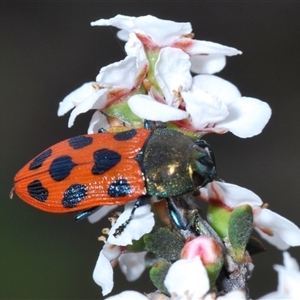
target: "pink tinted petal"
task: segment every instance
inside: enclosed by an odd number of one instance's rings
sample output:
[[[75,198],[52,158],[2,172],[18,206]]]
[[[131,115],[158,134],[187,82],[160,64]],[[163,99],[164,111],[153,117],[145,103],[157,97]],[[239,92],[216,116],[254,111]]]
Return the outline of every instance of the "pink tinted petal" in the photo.
[[[214,75],[198,75],[193,77],[193,82],[192,86],[191,91],[198,89],[202,90],[202,91],[210,94],[214,98],[219,100],[227,105],[233,102],[238,98],[242,96],[237,88],[237,87],[230,82],[224,79]]]
[[[73,108],[87,99],[97,92],[97,89],[94,88],[95,82],[89,82],[84,84],[80,87],[75,90],[68,95],[59,103],[58,116],[62,116],[63,115]]]
[[[143,119],[147,119],[153,121],[160,121],[165,122],[184,119],[188,117],[188,112],[178,109],[172,107],[158,102],[153,99],[149,96],[145,95],[134,95],[128,100],[128,104],[133,113]]]
[[[101,286],[102,288],[102,293],[104,296],[111,292],[113,288],[114,283],[113,280],[113,270],[110,262],[104,255],[102,250],[100,253],[93,272],[93,278],[97,285]]]
[[[106,298],[106,300],[140,300],[149,300],[149,298],[140,293],[139,293],[135,291],[125,291],[121,293],[110,297]]]
[[[174,95],[174,91],[178,91],[179,89],[186,90],[190,88],[192,81],[192,77],[190,72],[190,68],[191,64],[188,55],[181,50],[176,48],[166,47],[161,50],[155,67],[155,75],[158,83],[160,87],[163,91],[166,101],[169,106],[173,106],[173,102],[176,101],[176,96]]]
[[[136,253],[124,253],[120,256],[118,260],[119,262],[119,266],[126,278],[129,282],[137,280],[145,270],[145,255],[147,254],[147,250],[142,252]]]
[[[110,242],[106,242],[103,247],[102,252],[105,257],[112,263],[115,260],[121,255],[121,247],[119,246],[114,245],[109,243]]]
[[[131,214],[132,209],[136,201],[132,201],[124,206],[124,211],[119,217],[116,223],[112,227],[110,231],[109,236],[107,240],[110,244],[122,246],[131,245],[133,240],[139,240],[144,234],[149,233],[152,229],[154,225],[154,219],[153,214],[151,211],[151,206],[147,204],[140,207],[135,211],[132,219],[121,234],[116,237],[112,236],[114,235],[116,229],[127,221]]]
[[[254,222],[255,228],[261,236],[265,239],[271,244],[275,246],[281,250],[285,250],[291,246],[300,246],[300,230],[294,223],[274,212],[268,209],[262,209],[259,207],[254,207]],[[268,235],[260,229],[270,229],[273,234],[272,236]]]
[[[227,128],[235,135],[242,138],[246,138],[254,136],[259,134],[263,129],[269,120],[271,115],[271,109],[267,103],[254,98],[246,97],[242,97],[228,105],[229,115],[227,118],[217,124],[217,127],[223,127]]]
[[[209,281],[206,270],[201,261],[199,257],[197,257],[188,260],[184,259],[179,260],[172,264],[166,276],[164,283],[170,294],[176,299],[201,299],[206,293],[209,289]],[[184,276],[181,275],[184,274]]]
[[[107,118],[101,111],[97,110],[93,115],[89,125],[88,132],[88,134],[97,133],[100,128],[104,128],[105,129],[109,127],[110,126],[108,122]]]
[[[191,70],[193,73],[200,74],[212,74],[216,73],[220,71],[225,67],[226,63],[226,59],[225,55],[221,54],[211,54],[207,55],[197,55],[191,56],[190,60],[191,62]]]
[[[190,47],[184,50],[190,55],[193,56],[193,55],[206,54],[222,54],[227,56],[231,56],[239,54],[242,54],[242,52],[232,47],[230,47],[209,41],[193,40],[193,43],[189,43]]]
[[[208,236],[202,235],[186,243],[185,244],[181,252],[181,258],[188,259],[192,259],[195,257],[199,256],[202,262],[205,266],[216,263],[221,258],[222,254],[222,249],[214,238]]]
[[[106,97],[107,89],[96,89],[98,90],[94,90],[92,94],[87,98],[79,104],[74,109],[71,113],[69,118],[68,127],[74,126],[73,125],[76,118],[79,114],[84,113],[91,109],[101,109],[105,107],[106,103]]]
[[[214,200],[218,200],[223,203],[228,207],[233,209],[236,207],[247,204],[252,206],[255,205],[262,205],[263,203],[259,196],[253,192],[245,188],[232,184],[224,182],[214,181],[199,190],[201,191],[200,198],[206,201]]]
[[[210,94],[204,92],[199,89],[193,89],[193,92],[182,92],[182,96],[186,104],[186,110],[190,115],[192,119],[192,123],[195,128],[199,130],[203,129],[210,124],[213,124],[222,120],[228,115],[228,113],[226,105],[217,99],[212,98]]]

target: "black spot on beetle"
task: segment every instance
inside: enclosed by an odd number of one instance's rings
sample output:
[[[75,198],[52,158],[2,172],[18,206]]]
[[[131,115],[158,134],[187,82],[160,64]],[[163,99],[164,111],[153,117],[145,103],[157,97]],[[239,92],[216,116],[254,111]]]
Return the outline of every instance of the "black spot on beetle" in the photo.
[[[137,133],[137,131],[135,129],[131,129],[131,130],[120,132],[114,135],[114,139],[118,141],[126,141],[132,139]]]
[[[46,202],[49,193],[47,189],[44,187],[43,186],[39,180],[35,180],[28,184],[27,189],[30,196],[37,200],[42,202]]]
[[[52,152],[52,149],[48,149],[42,153],[35,158],[31,163],[29,167],[29,170],[33,170],[38,168],[42,166],[42,164],[47,158],[51,156]]]
[[[116,165],[121,161],[121,155],[118,153],[114,151],[107,149],[101,149],[96,151],[95,151],[93,155],[94,157],[94,165],[92,169],[92,174],[97,175],[102,174],[107,171],[114,167]]]
[[[83,148],[93,143],[93,138],[89,136],[87,136],[81,135],[83,136],[78,136],[70,138],[68,142],[71,147],[76,150],[79,149]]]
[[[52,179],[56,181],[61,181],[65,179],[65,178],[69,176],[71,171],[76,165],[72,160],[70,156],[66,155],[63,155],[53,160],[51,164],[49,169],[49,173]]]
[[[72,184],[64,193],[64,197],[62,200],[62,205],[66,208],[72,208],[77,206],[87,195],[87,188],[85,185],[79,184]]]
[[[128,183],[126,179],[119,179],[111,183],[108,189],[108,193],[110,196],[111,197],[122,197],[126,196],[130,194],[132,190],[131,186]]]

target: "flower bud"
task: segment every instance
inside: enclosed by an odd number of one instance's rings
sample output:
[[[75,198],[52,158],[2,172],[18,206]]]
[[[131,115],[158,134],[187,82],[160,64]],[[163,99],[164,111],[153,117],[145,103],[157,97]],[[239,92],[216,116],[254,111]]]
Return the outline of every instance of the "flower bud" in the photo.
[[[223,265],[223,255],[221,246],[217,242],[214,238],[208,236],[202,235],[192,240],[187,242],[184,246],[181,253],[181,258],[188,259],[192,259],[199,256],[208,274],[210,281],[210,286],[214,286],[216,280]]]

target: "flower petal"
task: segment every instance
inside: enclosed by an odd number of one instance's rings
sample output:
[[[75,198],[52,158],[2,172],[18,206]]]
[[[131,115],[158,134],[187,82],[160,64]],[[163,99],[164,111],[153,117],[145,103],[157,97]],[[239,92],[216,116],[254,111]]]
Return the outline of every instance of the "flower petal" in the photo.
[[[246,97],[242,97],[228,105],[229,114],[227,118],[217,124],[217,127],[227,128],[235,135],[242,138],[246,138],[254,136],[259,134],[263,129],[269,120],[271,115],[271,109],[267,103],[254,98]]]
[[[129,282],[137,280],[145,270],[145,255],[147,254],[147,250],[142,252],[136,253],[124,253],[120,256],[118,260],[119,262],[119,266],[126,278]]]
[[[131,56],[136,57],[138,61],[142,61],[147,59],[142,42],[138,39],[136,35],[132,33],[130,33],[128,42],[125,45],[125,50],[127,54],[127,55]]]
[[[120,61],[111,64],[102,68],[96,78],[96,80],[102,87],[117,88],[131,89],[134,85],[136,80],[137,64],[137,58],[132,56],[127,56],[126,58]]]
[[[128,220],[130,216],[135,203],[135,201],[132,201],[126,204],[124,208],[124,212],[120,215],[116,223],[112,227],[109,234],[108,240],[107,240],[110,244],[124,246],[132,244],[132,240],[139,240],[144,234],[149,233],[152,229],[154,225],[154,219],[153,214],[151,211],[151,206],[147,204],[140,207],[135,211],[132,219],[128,225],[127,225],[122,233],[116,237],[112,236],[117,228],[122,225]]]
[[[274,268],[278,273],[279,282],[278,286],[277,291],[266,295],[257,300],[280,299],[300,299],[300,288],[299,290],[300,276],[299,267],[295,259],[290,256],[287,252],[283,252],[284,260],[284,266],[279,265],[275,265]]]
[[[209,94],[204,92],[199,89],[193,89],[193,91],[183,92],[181,93],[184,100],[186,104],[186,111],[190,114],[192,121],[194,127],[199,130],[204,129],[205,127],[220,121],[224,119],[228,114],[227,106],[219,100],[214,98]]]
[[[241,97],[240,91],[237,88],[237,87],[230,82],[224,79],[214,75],[198,75],[193,77],[193,82],[191,90],[193,92],[200,89],[204,92],[209,93],[213,98],[221,101],[227,105],[233,102],[238,98]]]
[[[167,103],[169,106],[173,106],[174,100],[176,100],[176,96],[174,95],[174,91],[179,91],[180,89],[184,91],[188,90],[192,83],[192,77],[190,72],[190,68],[191,64],[188,55],[180,49],[166,47],[161,50],[155,66],[155,76],[159,85],[163,92]]]
[[[217,300],[223,300],[236,299],[241,300],[245,299],[245,300],[247,299],[244,291],[240,290],[236,290],[232,291],[223,296],[221,296],[217,297]]]
[[[68,123],[68,127],[72,127],[76,118],[79,114],[84,113],[91,109],[101,109],[105,107],[106,103],[106,95],[107,89],[94,89],[90,91],[93,92],[76,107],[73,110],[70,115]]]
[[[121,293],[110,297],[106,298],[106,300],[129,300],[127,299],[134,300],[149,300],[149,298],[140,293],[139,293],[135,291],[125,291]]]
[[[147,95],[135,95],[130,97],[128,101],[128,105],[133,112],[135,114],[141,118],[153,121],[160,121],[165,122],[184,119],[188,117],[188,113],[185,111],[163,104],[156,101]]]
[[[206,294],[209,289],[209,281],[206,270],[201,261],[199,257],[197,257],[188,260],[184,259],[179,260],[172,264],[165,279],[164,283],[170,294],[177,299],[200,299]],[[180,274],[184,274],[184,276],[180,276]]]
[[[254,222],[255,228],[260,235],[271,244],[275,246],[281,250],[285,250],[292,246],[300,246],[300,230],[294,223],[274,212],[268,209],[257,207],[253,208],[254,214]],[[271,230],[272,236],[269,235],[262,231],[263,229]]]
[[[98,258],[96,265],[93,272],[93,278],[97,285],[101,286],[102,288],[102,293],[104,296],[111,292],[113,288],[114,283],[113,280],[113,270],[110,261],[104,256],[103,251],[101,251]]]
[[[61,116],[65,114],[70,110],[84,101],[88,98],[95,94],[98,91],[95,87],[96,82],[87,82],[80,87],[75,90],[68,95],[59,103],[58,116]]]
[[[93,115],[89,125],[88,132],[88,134],[98,133],[98,130],[102,128],[106,129],[107,128],[110,126],[108,122],[107,118],[101,111],[97,110]]]
[[[189,43],[189,48],[185,51],[192,56],[194,55],[205,54],[213,54],[211,53],[218,54],[222,54],[228,56],[232,56],[237,55],[243,53],[241,51],[235,48],[226,46],[221,44],[209,41],[197,40],[193,40],[193,43]]]
[[[155,17],[150,15],[138,17],[136,18],[122,15],[118,15],[110,19],[101,19],[97,21],[91,23],[92,26],[107,26],[111,25],[120,29],[124,30],[128,32],[141,33],[150,37],[156,44],[160,46],[164,46],[168,45],[173,41],[184,35],[191,33],[192,29],[190,23],[180,23],[172,21],[159,19]],[[125,38],[124,32],[122,32],[121,37]]]
[[[230,208],[234,209],[236,207],[247,204],[251,206],[256,205],[258,206],[263,204],[263,203],[259,196],[250,190],[236,185],[224,182],[214,181],[208,184],[204,187],[200,189],[201,193],[199,197],[205,201],[209,201],[213,200],[215,201],[219,201],[223,203]]]
[[[226,63],[226,56],[222,54],[211,54],[207,55],[195,55],[190,57],[191,65],[191,70],[193,73],[200,74],[212,74],[216,73],[220,71],[225,67]]]

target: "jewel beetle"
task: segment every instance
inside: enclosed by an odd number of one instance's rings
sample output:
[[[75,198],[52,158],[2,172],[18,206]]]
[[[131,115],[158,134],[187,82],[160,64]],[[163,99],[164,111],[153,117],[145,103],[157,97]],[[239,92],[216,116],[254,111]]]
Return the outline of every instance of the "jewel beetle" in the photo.
[[[121,205],[135,199],[140,199],[151,196],[161,198],[181,195],[195,190],[216,178],[216,170],[214,160],[210,152],[205,149],[203,142],[195,143],[185,135],[172,129],[160,128],[153,130],[144,128],[114,132],[105,132],[77,136],[58,143],[47,149],[30,161],[15,175],[13,188],[16,194],[27,203],[41,210],[54,213],[65,213],[85,210],[89,213],[96,207],[107,205]],[[79,218],[86,215],[82,213]]]

